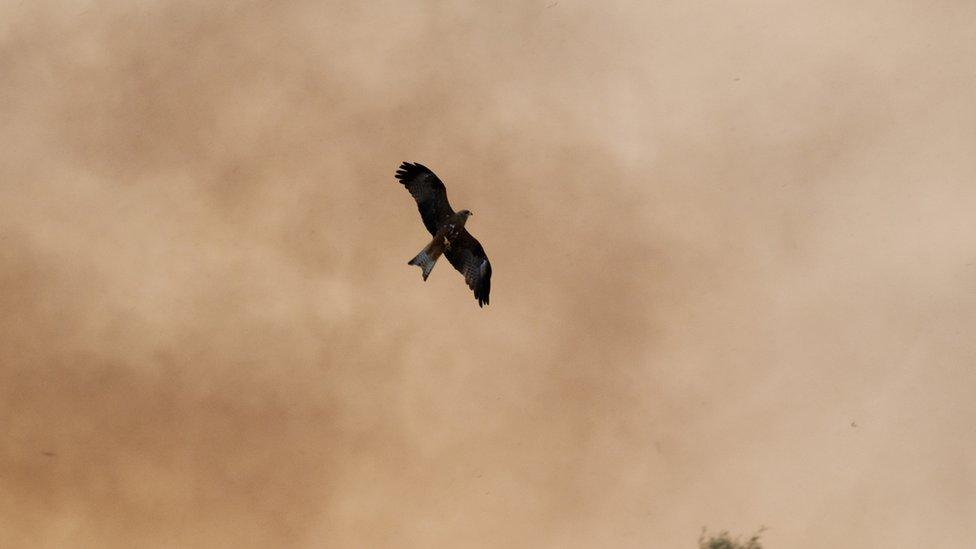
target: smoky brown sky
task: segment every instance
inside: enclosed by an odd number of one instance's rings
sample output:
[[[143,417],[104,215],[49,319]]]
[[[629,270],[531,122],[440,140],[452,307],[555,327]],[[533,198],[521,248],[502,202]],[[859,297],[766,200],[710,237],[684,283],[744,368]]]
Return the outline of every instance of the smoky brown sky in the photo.
[[[0,6],[0,547],[693,547],[702,526],[748,533],[765,524],[768,547],[960,547],[976,536],[975,327],[976,7],[972,2],[426,2],[7,2]],[[438,265],[427,284],[407,262],[427,240],[412,200],[392,177],[400,160],[423,161],[446,182],[453,205],[476,212],[468,226],[486,247],[495,270],[491,306],[482,311],[450,265]]]

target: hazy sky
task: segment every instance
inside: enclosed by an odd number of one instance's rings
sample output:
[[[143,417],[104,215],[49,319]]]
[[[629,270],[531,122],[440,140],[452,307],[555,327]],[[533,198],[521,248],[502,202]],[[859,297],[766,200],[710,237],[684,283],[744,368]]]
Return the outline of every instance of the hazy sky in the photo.
[[[315,2],[0,1],[0,547],[379,547],[692,548],[703,526],[748,534],[765,524],[768,548],[963,547],[976,536],[976,101],[976,4],[970,1],[638,2]],[[483,242],[494,267],[490,307],[480,309],[459,274],[442,261],[425,284],[407,261],[429,240],[410,197],[392,176],[403,160],[426,163],[446,182],[453,207],[475,211],[467,227]]]

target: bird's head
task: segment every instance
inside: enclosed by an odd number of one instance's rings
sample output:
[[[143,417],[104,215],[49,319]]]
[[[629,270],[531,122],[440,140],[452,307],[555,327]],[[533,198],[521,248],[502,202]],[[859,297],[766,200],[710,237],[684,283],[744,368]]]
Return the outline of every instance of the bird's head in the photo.
[[[465,209],[458,212],[460,214],[466,219],[474,214],[470,211]]]

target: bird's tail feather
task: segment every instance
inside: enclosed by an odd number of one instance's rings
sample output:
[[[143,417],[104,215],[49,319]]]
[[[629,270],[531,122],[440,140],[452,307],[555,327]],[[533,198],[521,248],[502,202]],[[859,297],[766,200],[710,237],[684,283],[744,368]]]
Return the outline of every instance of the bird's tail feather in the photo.
[[[421,252],[408,262],[409,265],[415,265],[421,268],[422,272],[423,280],[426,281],[438,258],[429,253],[428,248],[424,248]]]
[[[444,253],[446,246],[446,242],[442,236],[435,236],[435,238],[427,245],[412,259],[407,263],[410,265],[415,265],[421,268],[424,281],[426,281],[430,273],[440,256]]]

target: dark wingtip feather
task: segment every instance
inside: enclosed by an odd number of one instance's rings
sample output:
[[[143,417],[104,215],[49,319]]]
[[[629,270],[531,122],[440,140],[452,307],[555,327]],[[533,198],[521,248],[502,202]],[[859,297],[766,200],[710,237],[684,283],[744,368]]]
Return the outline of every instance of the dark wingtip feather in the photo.
[[[427,167],[419,163],[402,162],[395,174],[395,178],[405,183],[425,173],[432,173]]]
[[[485,276],[480,280],[475,289],[474,294],[478,300],[479,308],[489,304],[490,285],[491,273],[491,267],[489,263],[486,270]]]

